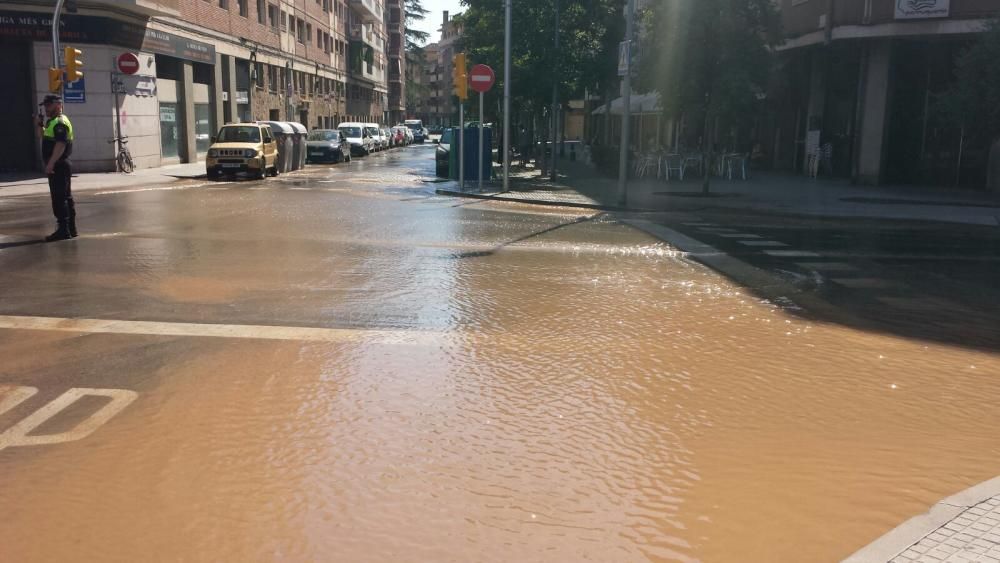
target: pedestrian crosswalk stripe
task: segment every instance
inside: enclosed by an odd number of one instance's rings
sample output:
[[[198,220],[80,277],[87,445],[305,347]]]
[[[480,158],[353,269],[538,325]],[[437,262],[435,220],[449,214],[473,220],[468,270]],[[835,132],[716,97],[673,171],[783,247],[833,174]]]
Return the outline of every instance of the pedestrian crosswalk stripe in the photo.
[[[776,257],[820,257],[821,255],[817,253],[808,251],[788,250],[763,250],[764,254]]]
[[[787,247],[787,244],[775,241],[763,240],[740,240],[739,243],[746,246],[759,247]]]
[[[831,278],[830,281],[849,288],[856,289],[877,289],[897,287],[899,286],[891,281],[875,278]]]
[[[797,265],[801,267],[819,271],[831,271],[840,272],[857,271],[856,267],[850,264],[843,262],[798,262]]]

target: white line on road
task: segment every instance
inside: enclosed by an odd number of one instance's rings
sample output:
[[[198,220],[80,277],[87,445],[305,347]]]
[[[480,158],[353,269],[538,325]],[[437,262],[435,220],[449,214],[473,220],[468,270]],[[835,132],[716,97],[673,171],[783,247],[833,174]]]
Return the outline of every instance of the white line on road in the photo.
[[[737,243],[747,246],[756,247],[786,247],[790,245],[775,241],[763,240],[741,240]]]
[[[138,397],[138,393],[129,390],[115,389],[101,389],[73,388],[46,405],[0,435],[0,451],[10,447],[47,445],[75,441],[85,438],[120,412]],[[85,396],[96,396],[107,397],[112,400],[71,430],[56,434],[41,434],[29,435],[32,431]]]
[[[243,339],[332,342],[359,342],[389,344],[430,344],[439,342],[444,333],[428,331],[353,329],[251,325],[213,324],[136,321],[0,315],[0,329],[33,330],[101,334],[115,334]]]
[[[8,386],[0,385],[0,415],[12,409],[29,398],[38,393],[38,389],[34,387],[18,386]]]
[[[763,238],[759,235],[746,233],[728,234],[730,233],[720,233],[717,235],[724,238],[743,239],[758,239]]]
[[[821,255],[815,252],[791,250],[763,250],[764,254],[776,257],[820,257]]]

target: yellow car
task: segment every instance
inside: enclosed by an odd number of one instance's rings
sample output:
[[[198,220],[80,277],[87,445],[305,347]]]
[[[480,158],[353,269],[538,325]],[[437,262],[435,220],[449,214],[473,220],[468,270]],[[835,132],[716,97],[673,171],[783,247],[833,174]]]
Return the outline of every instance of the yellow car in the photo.
[[[277,144],[269,126],[255,123],[244,123],[240,124],[227,124],[220,129],[218,135],[213,138],[206,159],[206,171],[209,179],[216,179],[223,175],[234,175],[238,173],[244,173],[254,178],[262,179],[267,175],[277,176]]]

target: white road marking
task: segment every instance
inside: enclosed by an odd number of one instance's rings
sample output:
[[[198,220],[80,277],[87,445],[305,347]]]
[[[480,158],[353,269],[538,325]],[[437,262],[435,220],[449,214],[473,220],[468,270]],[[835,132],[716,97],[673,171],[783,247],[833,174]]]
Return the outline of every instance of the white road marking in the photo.
[[[392,344],[431,344],[439,341],[443,333],[427,331],[360,329],[350,329],[247,325],[184,323],[111,320],[18,316],[0,316],[0,329],[38,330],[95,334],[118,334],[189,337],[215,337],[219,338],[294,341],[387,343]]]
[[[791,250],[763,250],[764,254],[776,257],[820,257],[821,255],[815,252]]]
[[[312,189],[308,188],[296,187],[291,187],[290,190],[299,191],[309,191]]]
[[[899,287],[899,285],[886,280],[871,278],[831,278],[830,281],[849,288],[856,289],[875,289]]]
[[[820,271],[835,271],[840,272],[857,271],[856,267],[850,264],[843,262],[799,262],[796,264],[802,267]]]
[[[786,247],[790,245],[775,241],[763,240],[740,240],[739,243],[746,246],[757,247]]]
[[[724,233],[734,233],[737,231],[736,229],[720,227],[699,227],[698,230],[706,232],[719,234]]]
[[[0,415],[12,409],[29,398],[38,393],[38,389],[33,387],[19,386],[6,386],[0,385]]]
[[[46,445],[76,441],[88,436],[119,413],[138,397],[138,393],[129,390],[73,388],[63,394],[4,432],[0,434],[0,451],[9,447]],[[108,397],[112,400],[71,430],[57,434],[29,435],[28,434],[79,400],[88,396]]]
[[[760,235],[745,233],[730,234],[728,233],[719,233],[719,237],[738,239],[759,239],[763,238]]]

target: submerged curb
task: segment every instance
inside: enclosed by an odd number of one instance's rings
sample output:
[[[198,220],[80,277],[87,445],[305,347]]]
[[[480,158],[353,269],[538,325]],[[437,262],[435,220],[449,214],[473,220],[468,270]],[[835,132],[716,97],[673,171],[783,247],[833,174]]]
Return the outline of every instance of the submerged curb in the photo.
[[[588,203],[522,198],[502,195],[502,192],[486,193],[476,193],[445,189],[436,189],[434,193],[447,196],[527,204],[554,207],[568,207],[613,212],[655,212],[653,210],[638,208],[627,208]]]
[[[913,517],[870,544],[844,560],[843,563],[886,563],[937,530],[947,525],[966,511],[991,498],[1000,495],[1000,476],[979,484],[942,500],[936,504],[926,513]]]

